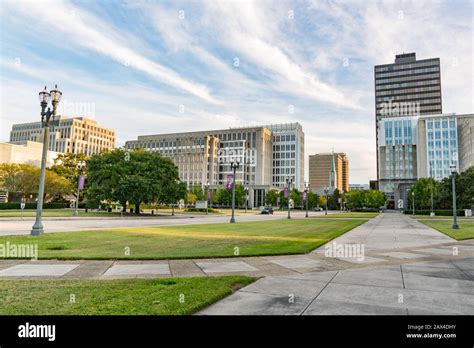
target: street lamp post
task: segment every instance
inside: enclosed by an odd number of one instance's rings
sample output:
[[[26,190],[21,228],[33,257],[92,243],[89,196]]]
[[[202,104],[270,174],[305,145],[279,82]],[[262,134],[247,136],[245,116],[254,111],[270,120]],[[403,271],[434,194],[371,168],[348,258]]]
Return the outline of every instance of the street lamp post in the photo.
[[[58,90],[56,85],[54,89],[47,93],[46,85],[44,90],[39,93],[39,97],[41,108],[41,119],[43,130],[43,144],[39,186],[36,213],[36,219],[31,231],[31,235],[40,235],[44,232],[42,222],[42,210],[44,194],[44,190],[46,167],[47,157],[49,145],[49,129],[51,121],[51,117],[54,120],[57,110],[57,106],[63,93]],[[51,101],[53,109],[52,112],[49,106],[47,109],[48,104]]]
[[[452,186],[453,206],[453,220],[452,229],[459,229],[459,226],[457,222],[457,216],[456,197],[455,177],[456,173],[456,165],[452,164],[450,167],[452,175]]]
[[[77,197],[74,214],[76,216],[78,216],[79,194],[80,196],[81,185],[84,183],[80,181],[84,180],[80,177],[82,177],[82,170],[85,165],[85,161],[80,161],[77,163],[79,176],[78,177],[78,182]]]
[[[326,198],[325,211],[325,215],[329,214],[328,213],[328,199],[329,187],[325,187],[324,190]]]
[[[234,214],[235,206],[235,190],[236,174],[236,170],[239,166],[239,162],[231,162],[231,168],[233,172],[232,191],[232,213],[230,221],[230,223],[235,223],[235,212]]]
[[[203,186],[205,187],[206,201],[206,215],[208,215],[209,196],[209,182],[208,182]]]
[[[245,208],[245,213],[247,213],[248,204],[249,194],[249,187],[245,187],[245,197],[246,201]]]
[[[412,193],[412,215],[415,215],[415,194],[413,190]]]
[[[289,178],[286,178],[287,187],[288,197],[288,213],[287,218],[290,219],[291,219],[290,206],[291,193],[291,189],[293,181],[293,179],[288,177]]]
[[[307,218],[309,217],[308,212],[308,207],[309,195],[310,183],[308,182],[309,183],[305,183],[305,189],[306,195],[305,199],[306,203],[305,201],[306,207],[306,213],[305,217]]]

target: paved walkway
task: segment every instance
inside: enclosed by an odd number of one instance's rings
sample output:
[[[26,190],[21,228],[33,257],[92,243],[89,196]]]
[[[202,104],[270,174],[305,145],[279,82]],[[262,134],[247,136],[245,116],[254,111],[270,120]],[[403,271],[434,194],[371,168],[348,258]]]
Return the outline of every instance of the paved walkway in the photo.
[[[201,312],[201,314],[438,314],[474,314],[474,240],[456,241],[404,215],[384,213],[349,232],[331,241],[328,245],[364,245],[363,258],[358,255],[326,255],[324,246],[306,255],[296,255],[218,259],[203,259],[148,261],[103,261],[81,260],[68,261],[46,260],[0,260],[0,279],[50,278],[59,279],[98,279],[208,276],[236,274],[264,277]]]

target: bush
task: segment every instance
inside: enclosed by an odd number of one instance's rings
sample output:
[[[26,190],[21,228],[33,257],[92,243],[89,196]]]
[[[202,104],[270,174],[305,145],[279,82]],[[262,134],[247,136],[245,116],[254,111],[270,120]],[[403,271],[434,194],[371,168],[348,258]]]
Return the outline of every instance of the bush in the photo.
[[[68,203],[62,203],[56,202],[54,203],[44,203],[43,205],[43,209],[59,209],[70,208],[70,204]],[[21,209],[20,203],[0,203],[0,210],[4,210]],[[36,209],[37,205],[36,203],[26,203],[25,205],[25,209]]]
[[[452,216],[453,211],[451,210],[433,210],[436,216]],[[431,211],[432,210],[415,210],[415,215],[430,215]],[[458,210],[457,211],[457,216],[465,216],[464,210],[460,209]],[[406,214],[413,214],[412,210],[407,209],[403,211],[405,215]]]

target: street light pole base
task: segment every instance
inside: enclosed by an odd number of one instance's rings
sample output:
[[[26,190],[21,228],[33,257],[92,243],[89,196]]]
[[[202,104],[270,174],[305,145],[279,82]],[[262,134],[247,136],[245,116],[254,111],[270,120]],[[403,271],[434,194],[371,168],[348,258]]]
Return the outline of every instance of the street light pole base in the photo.
[[[45,232],[44,231],[42,224],[36,224],[32,227],[31,234],[32,235],[34,236],[41,235]]]
[[[452,229],[459,229],[459,225],[457,224],[453,224],[452,227]]]

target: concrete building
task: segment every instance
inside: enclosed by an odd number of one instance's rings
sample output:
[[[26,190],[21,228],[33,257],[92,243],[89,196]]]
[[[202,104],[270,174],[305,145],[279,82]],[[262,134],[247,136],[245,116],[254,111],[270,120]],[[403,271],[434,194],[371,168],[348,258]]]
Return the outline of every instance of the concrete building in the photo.
[[[264,205],[264,199],[267,191],[274,188],[283,188],[286,184],[286,178],[290,177],[295,184],[295,188],[303,189],[304,183],[304,134],[300,123],[290,123],[288,124],[275,124],[260,126],[180,133],[138,136],[137,140],[127,141],[125,145],[127,149],[143,148],[149,151],[155,151],[172,159],[178,167],[180,178],[189,186],[203,186],[208,182],[213,189],[225,186],[228,177],[232,172],[230,165],[232,161],[237,161],[241,164],[236,173],[235,181],[249,188],[249,201],[251,206],[259,206]]]
[[[459,164],[459,169],[461,173],[474,165],[474,114],[466,114],[464,115],[458,115],[457,118],[458,144],[459,154],[458,152]]]
[[[50,129],[49,150],[62,153],[83,153],[88,155],[97,154],[103,151],[115,148],[115,132],[113,129],[104,127],[98,124],[95,120],[84,117],[71,118],[60,114],[52,123]],[[43,138],[43,129],[40,121],[29,123],[17,124],[13,125],[10,134],[10,143],[15,144],[20,144],[29,141],[42,142]]]
[[[291,177],[294,183],[294,187],[300,190],[304,190],[304,133],[301,124],[297,123],[287,123],[285,124],[272,124],[262,126],[272,131],[273,155],[273,160],[272,185],[279,188],[284,188],[286,185],[286,178]]]
[[[171,158],[178,167],[180,179],[187,183],[188,187],[195,186],[203,186],[208,183],[213,190],[226,184],[228,176],[232,173],[231,162],[239,162],[240,165],[236,172],[235,182],[249,187],[249,201],[251,206],[259,206],[264,205],[265,192],[273,188],[272,177],[272,133],[269,129],[262,127],[242,128],[166,134],[139,136],[137,140],[127,141],[124,148],[131,149],[141,148],[151,151],[155,151],[164,156]]]
[[[376,131],[380,130],[378,124],[381,119],[387,117],[401,117],[415,115],[442,114],[441,82],[440,59],[436,58],[417,60],[416,53],[397,54],[393,63],[374,66],[375,90],[375,111]],[[380,168],[383,164],[378,157],[379,153],[380,134],[377,133],[376,141],[377,157],[377,176],[380,172]]]
[[[27,141],[22,144],[0,143],[0,163],[5,163],[30,164],[39,167],[41,166],[42,150],[42,143]],[[54,160],[57,156],[59,152],[48,151],[47,158],[47,167],[54,165]]]
[[[313,191],[317,192],[321,192],[325,187],[336,188],[340,191],[349,192],[349,163],[347,155],[344,153],[321,153],[309,156],[309,182]]]

